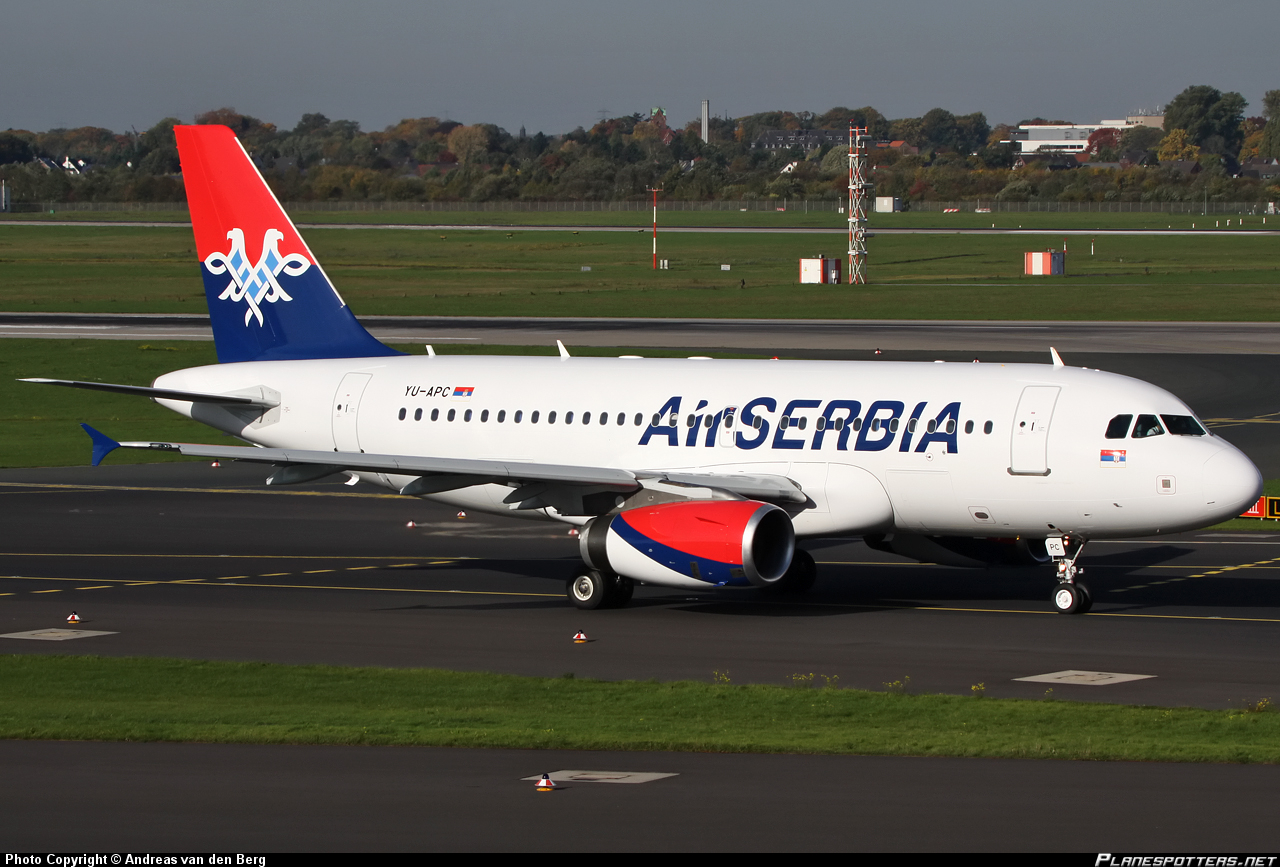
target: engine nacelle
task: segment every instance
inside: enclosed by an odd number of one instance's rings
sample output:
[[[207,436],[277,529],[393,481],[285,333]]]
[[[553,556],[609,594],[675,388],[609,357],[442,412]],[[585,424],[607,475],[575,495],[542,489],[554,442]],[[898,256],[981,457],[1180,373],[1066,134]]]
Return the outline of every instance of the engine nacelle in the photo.
[[[998,566],[1032,566],[1048,562],[1049,558],[1042,540],[961,537],[957,536],[931,536],[896,532],[892,534],[866,534],[863,541],[873,549],[897,554],[924,562],[971,568]]]
[[[790,565],[795,547],[795,535],[790,516],[778,506],[751,500],[714,500],[667,503],[628,510],[615,515],[595,518],[580,532],[580,547],[583,558],[593,568],[610,571],[649,584],[704,590],[709,586],[767,586],[780,580]]]

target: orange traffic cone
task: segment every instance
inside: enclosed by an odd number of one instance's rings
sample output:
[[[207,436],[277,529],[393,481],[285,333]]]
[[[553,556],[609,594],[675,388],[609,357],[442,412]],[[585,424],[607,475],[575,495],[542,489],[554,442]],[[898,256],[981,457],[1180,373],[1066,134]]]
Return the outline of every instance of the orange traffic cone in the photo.
[[[573,642],[578,644],[587,643],[589,640],[587,636],[583,631],[579,630],[573,637]]]
[[[543,773],[536,784],[536,791],[543,792],[549,792],[554,790],[556,785],[550,778],[548,774]]]
[[[67,624],[76,624],[80,623],[82,619],[77,613],[73,611],[67,618]]]

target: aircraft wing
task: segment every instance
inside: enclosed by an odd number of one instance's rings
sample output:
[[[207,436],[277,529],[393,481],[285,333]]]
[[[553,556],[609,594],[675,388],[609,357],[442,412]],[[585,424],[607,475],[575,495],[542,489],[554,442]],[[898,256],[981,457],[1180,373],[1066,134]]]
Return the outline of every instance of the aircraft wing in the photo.
[[[541,483],[635,490],[643,479],[657,479],[681,485],[715,488],[751,498],[800,503],[808,500],[797,484],[782,476],[673,472],[487,460],[309,450],[146,441],[118,442],[88,426],[81,424],[93,441],[93,462],[95,466],[114,448],[152,449],[178,453],[185,456],[258,462],[283,466],[285,471],[273,475],[276,484],[305,481],[346,470],[420,476],[419,480],[405,487],[403,494],[427,494],[484,483],[514,483],[522,485]],[[288,474],[290,467],[297,467],[299,472]]]
[[[263,408],[272,408],[279,405],[278,401],[249,396],[193,392],[138,386],[85,381],[63,380],[43,378],[24,378],[19,381],[107,392],[174,400]]]

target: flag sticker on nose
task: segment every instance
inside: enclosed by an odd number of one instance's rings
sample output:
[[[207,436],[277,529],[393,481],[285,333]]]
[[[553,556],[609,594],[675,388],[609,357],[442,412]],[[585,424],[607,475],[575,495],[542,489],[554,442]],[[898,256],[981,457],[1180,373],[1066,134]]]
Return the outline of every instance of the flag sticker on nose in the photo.
[[[468,399],[472,397],[474,391],[474,387],[455,387],[452,397],[455,399]]]
[[[1112,450],[1104,449],[1100,451],[1100,465],[1103,467],[1124,467],[1126,464],[1126,450]]]

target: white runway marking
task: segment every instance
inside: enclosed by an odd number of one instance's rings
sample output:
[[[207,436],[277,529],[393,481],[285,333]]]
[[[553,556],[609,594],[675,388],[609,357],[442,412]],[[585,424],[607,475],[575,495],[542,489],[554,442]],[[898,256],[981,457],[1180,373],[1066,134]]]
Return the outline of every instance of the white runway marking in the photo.
[[[1052,673],[1018,678],[1014,681],[1071,684],[1097,686],[1155,678],[1155,675],[1132,674],[1075,670],[1067,670]]]

